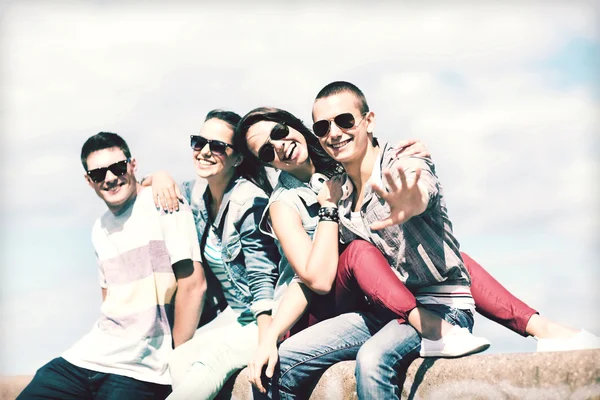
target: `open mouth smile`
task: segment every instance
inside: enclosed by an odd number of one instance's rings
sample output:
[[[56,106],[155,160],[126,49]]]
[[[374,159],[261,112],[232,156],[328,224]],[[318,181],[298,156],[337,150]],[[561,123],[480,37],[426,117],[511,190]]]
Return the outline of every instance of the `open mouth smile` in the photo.
[[[332,148],[337,150],[342,148],[352,141],[352,139],[348,139],[341,142],[333,143],[328,144],[328,146]]]

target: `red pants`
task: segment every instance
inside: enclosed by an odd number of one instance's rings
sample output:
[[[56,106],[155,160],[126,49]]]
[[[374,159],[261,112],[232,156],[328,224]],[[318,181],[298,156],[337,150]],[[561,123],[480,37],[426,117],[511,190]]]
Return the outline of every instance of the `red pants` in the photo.
[[[340,256],[335,284],[331,292],[325,296],[313,295],[309,311],[292,329],[292,334],[308,326],[343,313],[369,309],[383,319],[396,319],[406,323],[408,313],[417,306],[414,295],[407,289],[392,270],[385,258],[376,247],[366,241],[356,240],[345,248]],[[528,336],[525,330],[530,317],[537,312],[514,296],[477,263],[465,253],[461,253],[465,265],[472,278],[471,292],[478,312],[488,318],[524,336]]]

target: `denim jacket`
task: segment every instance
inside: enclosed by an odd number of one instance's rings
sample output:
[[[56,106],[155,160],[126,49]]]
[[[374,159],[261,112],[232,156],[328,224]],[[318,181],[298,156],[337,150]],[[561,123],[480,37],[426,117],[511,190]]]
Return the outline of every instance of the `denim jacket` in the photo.
[[[181,185],[182,193],[188,201],[193,212],[200,242],[205,244],[205,229],[212,229],[220,240],[223,263],[234,294],[240,302],[248,305],[254,316],[272,310],[275,283],[277,279],[277,265],[280,259],[278,249],[271,237],[262,233],[258,228],[261,216],[268,203],[268,198],[262,190],[246,179],[240,177],[233,179],[227,186],[222,203],[214,221],[209,221],[207,206],[210,202],[210,195],[206,181],[188,181]]]
[[[280,201],[297,211],[300,216],[303,227],[309,236],[313,238],[318,222],[318,211],[320,207],[317,198],[317,194],[305,183],[285,171],[281,171],[279,175],[278,182],[269,200],[269,203],[263,214],[260,225],[261,231],[275,239],[281,255],[281,259],[279,263],[279,277],[275,291],[275,300],[279,300],[291,282],[295,275],[293,270],[282,249],[279,241],[276,237],[271,226],[268,212],[270,205],[277,201]]]
[[[394,225],[379,231],[361,231],[352,224],[351,217],[354,187],[347,175],[343,189],[344,194],[339,203],[340,227],[340,239],[343,244],[358,238],[362,238],[374,244],[384,255],[391,266],[396,269],[401,279],[409,289],[422,289],[432,286],[447,285],[470,286],[471,280],[459,252],[459,244],[453,235],[451,223],[449,219],[441,185],[436,175],[434,164],[428,159],[411,156],[396,156],[395,150],[387,144],[380,148],[380,156],[366,185],[363,203],[360,210],[360,215],[364,225],[368,227],[374,222],[387,218],[390,214],[390,206],[372,190],[370,183],[382,184],[382,173],[389,168],[394,178],[398,177],[397,168],[401,167],[407,176],[414,175],[416,168],[422,169],[419,185],[427,189],[429,196],[429,202],[425,212],[399,225]]]

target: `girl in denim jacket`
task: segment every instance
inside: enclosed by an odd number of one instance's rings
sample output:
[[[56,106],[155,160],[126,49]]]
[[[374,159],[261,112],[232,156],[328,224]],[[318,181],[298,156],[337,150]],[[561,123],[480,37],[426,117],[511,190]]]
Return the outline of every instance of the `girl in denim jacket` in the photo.
[[[208,113],[199,134],[190,136],[194,166],[199,179],[178,185],[164,172],[153,174],[151,182],[156,205],[177,211],[177,197],[186,199],[192,208],[197,228],[204,268],[211,271],[219,282],[228,307],[212,321],[198,330],[191,340],[175,349],[170,360],[170,370],[173,383],[173,392],[169,399],[195,398],[208,399],[215,397],[231,375],[244,367],[256,348],[271,319],[275,283],[278,275],[279,252],[272,238],[260,232],[258,226],[272,189],[265,171],[261,164],[252,159],[244,159],[233,144],[234,128],[240,119],[240,115],[227,111],[215,110]]]

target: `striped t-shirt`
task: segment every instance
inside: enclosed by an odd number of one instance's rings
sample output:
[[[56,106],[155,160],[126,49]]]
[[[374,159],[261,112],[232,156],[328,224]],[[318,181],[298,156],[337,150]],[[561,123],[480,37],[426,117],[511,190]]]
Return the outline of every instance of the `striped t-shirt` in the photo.
[[[184,204],[178,212],[169,214],[156,209],[150,188],[139,193],[134,202],[117,215],[108,212],[95,222],[92,234],[92,239],[99,263],[100,286],[108,291],[101,307],[101,315],[89,333],[63,354],[63,358],[77,366],[99,372],[117,374],[143,381],[166,385],[171,383],[168,371],[167,359],[172,349],[172,328],[174,320],[172,300],[177,286],[172,264],[187,259],[201,261],[198,239],[191,209]]]
[[[215,234],[212,229],[208,229],[208,233],[204,250],[204,255],[207,263],[221,284],[224,296],[228,304],[238,316],[238,322],[243,325],[253,322],[255,319],[251,311],[248,306],[238,300],[232,291],[232,284],[234,284],[230,279],[225,268],[222,258],[222,247],[218,238]]]

